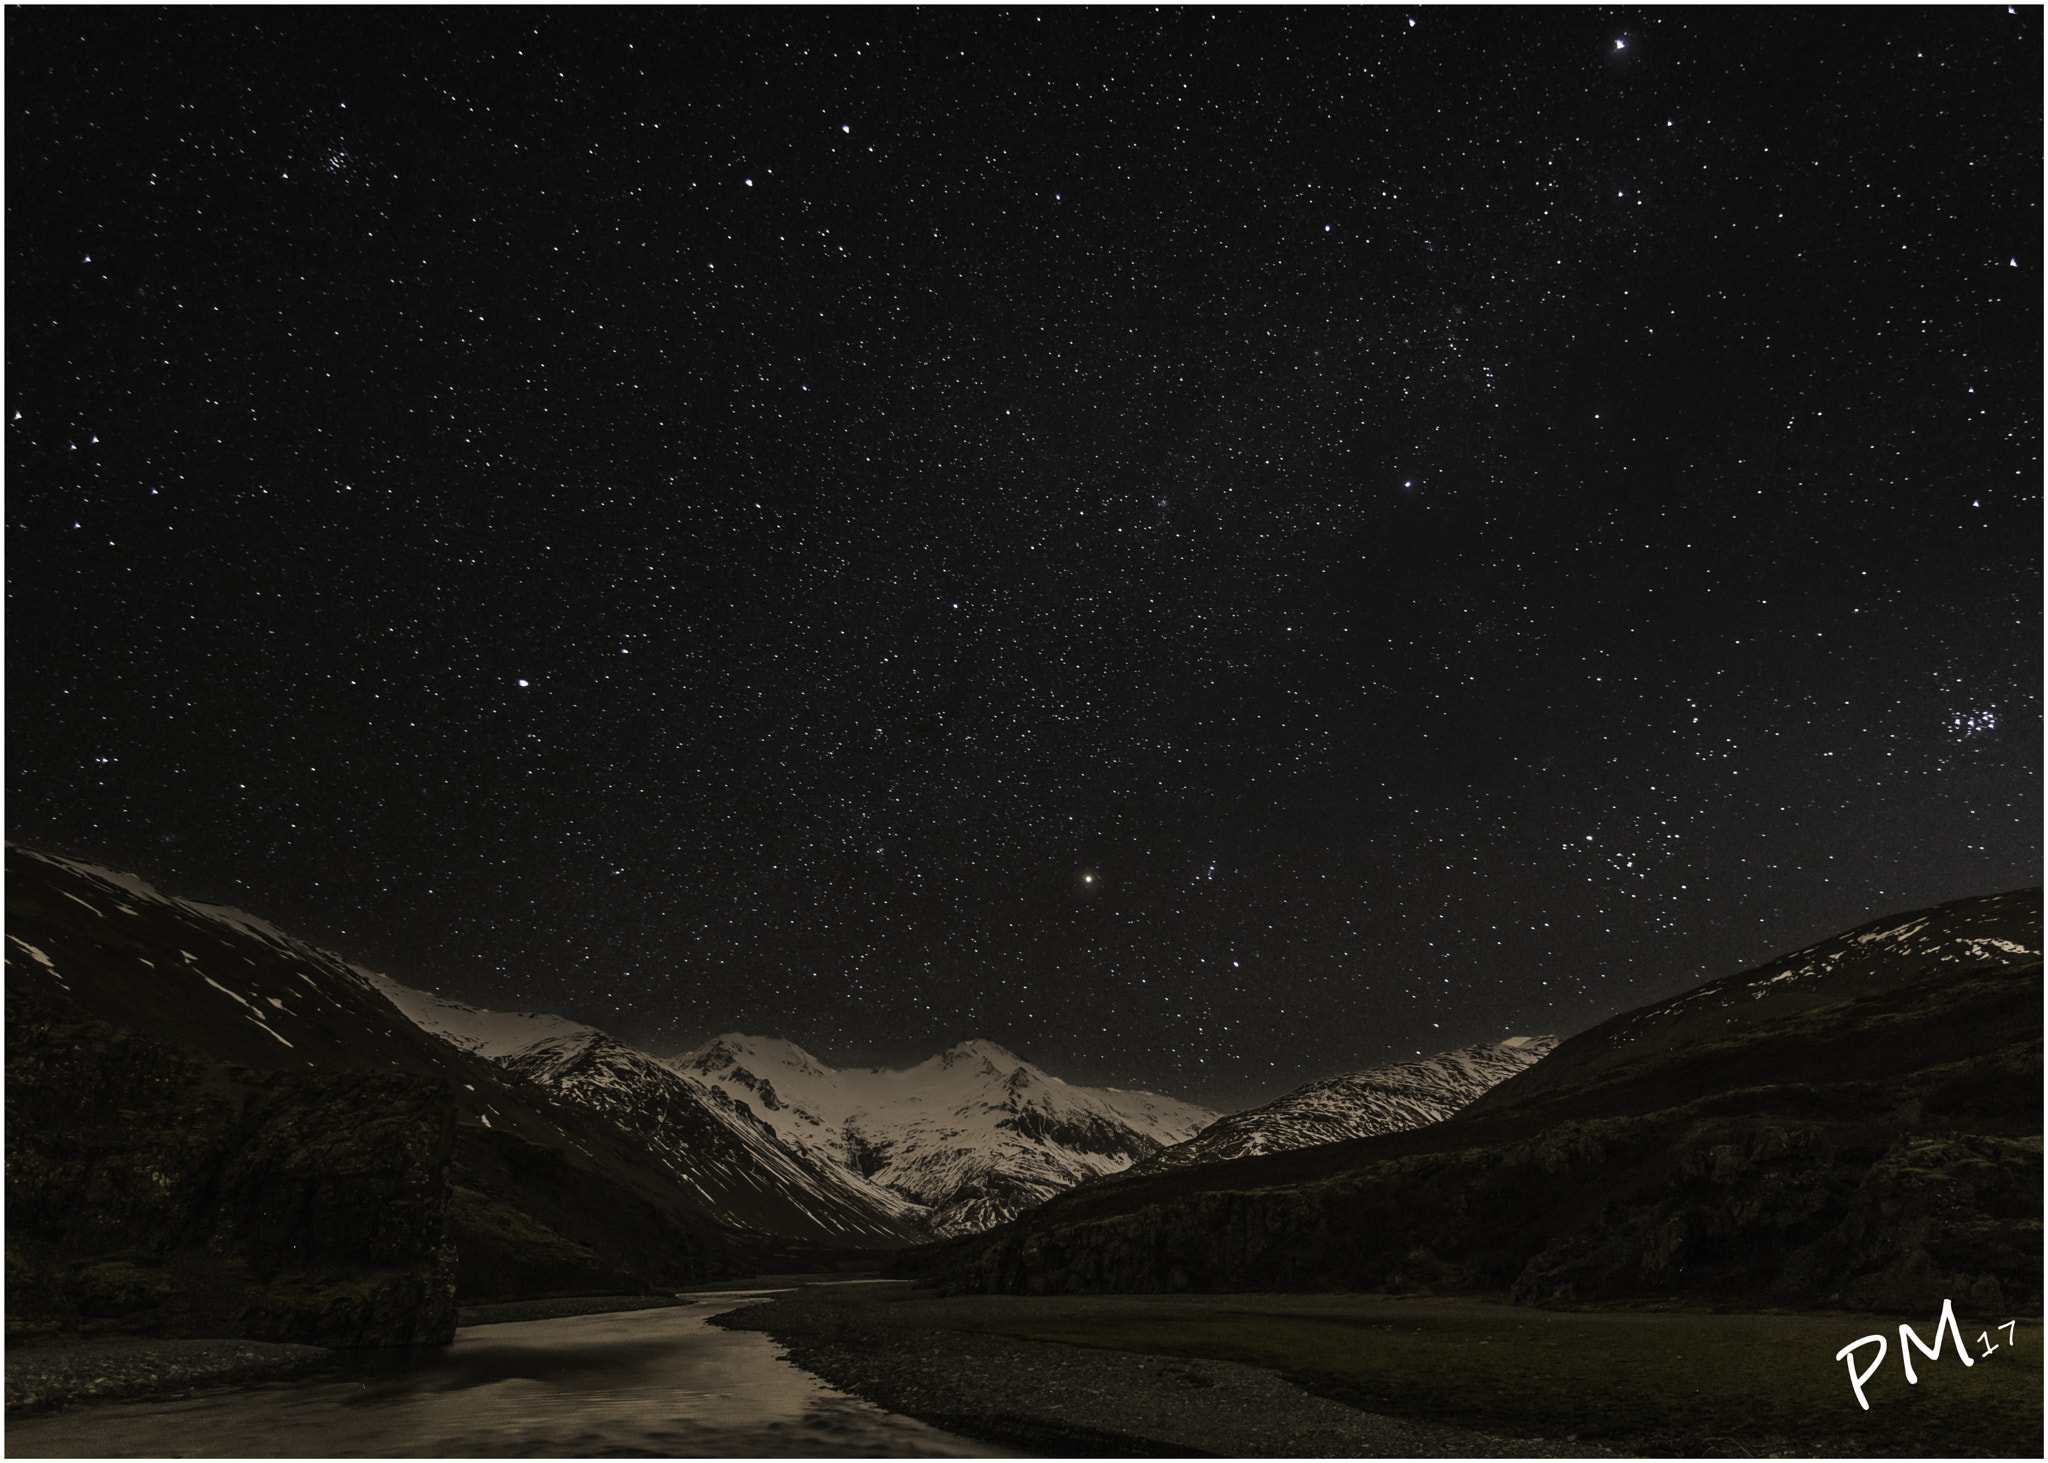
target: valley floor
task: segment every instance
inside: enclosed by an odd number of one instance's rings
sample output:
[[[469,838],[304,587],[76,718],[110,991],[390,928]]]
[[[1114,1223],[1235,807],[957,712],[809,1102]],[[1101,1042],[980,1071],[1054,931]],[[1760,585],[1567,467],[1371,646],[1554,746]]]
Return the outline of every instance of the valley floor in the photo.
[[[1964,1368],[1950,1343],[1936,1359],[1916,1355],[1918,1383],[1904,1380],[1897,1318],[1843,1313],[1721,1313],[1671,1307],[1549,1312],[1484,1300],[1353,1295],[939,1296],[898,1280],[812,1283],[723,1314],[712,1325],[768,1334],[801,1369],[890,1412],[1029,1456],[1418,1457],[1795,1456],[1850,1457],[2040,1457],[2042,1324],[1965,1322],[1975,1365]],[[9,1421],[54,1405],[290,1374],[331,1355],[316,1348],[201,1341],[111,1342],[9,1349]],[[720,1291],[674,1297],[600,1297],[473,1308],[462,1315],[465,1328],[603,1312],[618,1322],[642,1307],[710,1312],[725,1301]],[[1895,1342],[1864,1384],[1869,1410],[1857,1408],[1837,1350],[1880,1333]],[[462,1332],[511,1344],[524,1328]],[[1933,1315],[1910,1322],[1931,1343]]]
[[[1721,1314],[1677,1307],[1565,1312],[1536,1310],[1483,1300],[1341,1295],[937,1296],[903,1281],[809,1287],[720,1319],[719,1325],[768,1331],[805,1370],[890,1410],[1044,1456],[1830,1456],[2040,1456],[2042,1326],[2033,1319],[1977,1342],[1983,1322],[1967,1322],[1973,1356],[1993,1339],[2002,1347],[1965,1369],[1950,1343],[1938,1361],[1918,1358],[1918,1384],[1905,1384],[1897,1342],[1899,1318],[1835,1313]],[[1869,1411],[1857,1408],[1839,1348],[1879,1332],[1895,1344],[1865,1386]],[[1931,1342],[1934,1315],[1911,1322]]]
[[[966,1297],[940,1301],[902,1281],[817,1286],[719,1318],[716,1325],[767,1331],[797,1364],[836,1387],[963,1436],[978,1437],[1040,1457],[1568,1457],[1616,1455],[1601,1446],[1488,1433],[1421,1420],[1370,1413],[1309,1393],[1263,1366],[1054,1344],[1003,1333],[1016,1326],[1050,1319],[1063,1328],[1105,1314],[1127,1315],[1161,1298],[1114,1297],[1110,1312],[1095,1298]]]

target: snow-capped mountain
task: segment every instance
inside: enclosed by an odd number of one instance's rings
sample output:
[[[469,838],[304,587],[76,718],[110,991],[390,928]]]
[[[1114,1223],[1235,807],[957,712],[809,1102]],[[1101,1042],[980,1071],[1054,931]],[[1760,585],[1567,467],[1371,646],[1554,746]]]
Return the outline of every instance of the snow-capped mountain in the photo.
[[[1882,918],[1750,969],[1702,983],[1673,997],[1628,1011],[1569,1039],[1545,1062],[1488,1091],[1472,1105],[1475,1112],[1494,1111],[1536,1094],[1579,1083],[1642,1058],[1734,1034],[1747,1027],[1825,1005],[1890,990],[1937,971],[1964,972],[2017,965],[2041,959],[2042,891],[2034,888],[1965,899]]]
[[[22,978],[46,981],[99,1017],[255,1068],[341,1067],[409,1072],[443,1081],[472,1125],[591,1164],[668,1213],[682,1207],[730,1230],[838,1246],[883,1247],[986,1229],[1073,1185],[1116,1172],[1209,1126],[1215,1112],[1151,1093],[1074,1087],[989,1041],[967,1041],[908,1070],[834,1070],[788,1042],[728,1034],[667,1064],[559,1015],[493,1011],[406,986],[237,910],[167,897],[131,874],[10,848],[10,968]]]
[[[1191,1139],[1166,1148],[1130,1166],[1131,1176],[1417,1128],[1445,1119],[1500,1082],[1532,1066],[1557,1045],[1557,1036],[1513,1037],[1312,1082],[1264,1106],[1225,1116]]]
[[[413,988],[366,971],[363,977],[424,1031],[535,1083],[555,1096],[608,1118],[643,1141],[651,1157],[699,1196],[709,1211],[727,1222],[852,1247],[893,1246],[925,1237],[922,1207],[867,1181],[835,1160],[784,1144],[775,1129],[721,1090],[691,1080],[663,1063],[585,1024],[551,1014],[495,1011]]]
[[[968,1041],[907,1070],[831,1068],[788,1041],[729,1033],[671,1061],[676,1070],[742,1104],[790,1147],[830,1161],[922,1207],[931,1233],[944,1237],[984,1230],[1075,1184],[1122,1169],[1170,1144],[1181,1142],[1216,1119],[1210,1110],[1151,1093],[1073,1087],[990,1041]]]
[[[796,1208],[808,1221],[807,1230],[821,1231],[845,1246],[891,1245],[924,1237],[923,1208],[828,1159],[781,1141],[775,1129],[717,1087],[696,1083],[666,1065],[593,1029],[581,1034],[553,1034],[501,1059],[500,1064],[569,1100],[605,1114],[643,1139],[654,1157],[685,1176],[722,1212],[771,1204]],[[751,1205],[734,1206],[731,1195],[750,1194]]]
[[[1074,1088],[988,1041],[968,1041],[908,1071],[833,1069],[787,1040],[729,1034],[665,1063],[566,1017],[487,1010],[364,973],[381,993],[423,1029],[619,1123],[645,1140],[655,1157],[698,1190],[721,1218],[796,1233],[764,1212],[777,1201],[807,1216],[797,1228],[821,1229],[845,1245],[872,1245],[978,1231],[1083,1180],[1112,1173],[1215,1120],[1208,1110],[1148,1093]]]

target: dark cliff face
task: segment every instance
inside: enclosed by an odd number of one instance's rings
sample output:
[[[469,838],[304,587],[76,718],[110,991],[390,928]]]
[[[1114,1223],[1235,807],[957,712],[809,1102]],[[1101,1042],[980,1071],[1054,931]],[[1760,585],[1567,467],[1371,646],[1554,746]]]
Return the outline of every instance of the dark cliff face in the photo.
[[[57,1331],[219,1335],[349,1346],[445,1342],[455,1321],[454,1257],[444,1227],[456,1113],[443,1087],[411,1077],[322,1070],[283,1074],[195,1060],[174,1048],[86,1017],[68,1000],[10,981],[7,1048],[7,1202],[10,1341]]]
[[[2040,1305],[2041,984],[2039,960],[2015,967],[1934,973],[1880,993],[1815,1006],[1623,1065],[1491,1113],[1471,1111],[1426,1128],[1074,1191],[989,1234],[906,1252],[894,1266],[951,1290],[1044,1293],[1339,1289],[1503,1292],[1524,1303],[1564,1304],[1648,1296],[1917,1312],[1950,1297],[1967,1314],[2027,1312]]]

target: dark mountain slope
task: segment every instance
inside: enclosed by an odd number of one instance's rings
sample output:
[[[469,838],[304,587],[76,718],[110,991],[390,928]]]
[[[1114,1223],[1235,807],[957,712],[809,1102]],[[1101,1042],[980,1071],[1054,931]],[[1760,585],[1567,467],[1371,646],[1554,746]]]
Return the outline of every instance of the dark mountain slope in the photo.
[[[442,1094],[455,1122],[444,1237],[456,1243],[461,1300],[511,1299],[538,1293],[591,1293],[685,1284],[726,1274],[801,1267],[808,1242],[837,1239],[767,1186],[734,1185],[739,1199],[725,1204],[650,1155],[644,1141],[618,1124],[420,1030],[339,957],[306,945],[245,914],[171,899],[126,875],[10,847],[7,867],[10,1052],[16,1001],[25,996],[61,1001],[77,1014],[159,1043],[198,1063],[302,1077],[312,1073],[373,1073],[425,1082]],[[741,1173],[754,1157],[733,1143],[729,1162]],[[733,1220],[784,1228],[784,1237],[742,1229]]]
[[[1914,965],[1918,953],[1869,983],[1889,987],[1737,1024],[1673,1048],[1647,1050],[1515,1103],[1480,1103],[1427,1128],[1093,1186],[1059,1198],[989,1236],[906,1252],[896,1265],[951,1289],[1059,1293],[1105,1290],[1434,1289],[1507,1291],[1517,1300],[1556,1303],[1646,1296],[1914,1310],[1948,1297],[1980,1313],[2040,1304],[2041,986],[2038,954],[1973,968]]]
[[[1496,1111],[1539,1093],[1570,1086],[1633,1061],[1843,999],[1888,990],[1930,971],[1999,968],[2041,953],[2042,891],[2035,888],[1965,899],[1879,919],[1754,968],[1703,983],[1669,999],[1626,1012],[1562,1042],[1544,1061],[1498,1085],[1471,1104],[1472,1112]]]
[[[166,1044],[92,1020],[61,996],[18,983],[8,992],[7,1109],[8,1336],[11,1344],[61,1332],[117,1331],[239,1336],[346,1346],[446,1342],[455,1326],[454,1254],[445,1244],[448,1171],[455,1141],[455,1110],[444,1087],[417,1078],[326,1069],[286,1074],[193,1060]]]

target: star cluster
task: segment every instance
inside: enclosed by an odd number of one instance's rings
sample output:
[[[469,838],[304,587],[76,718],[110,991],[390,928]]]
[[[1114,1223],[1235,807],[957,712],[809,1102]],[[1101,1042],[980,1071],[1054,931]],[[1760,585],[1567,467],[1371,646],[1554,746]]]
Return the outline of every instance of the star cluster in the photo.
[[[2039,880],[2040,33],[2038,11],[848,11],[77,11],[10,11],[9,641],[11,837],[129,865],[173,891],[242,904],[408,981],[493,1006],[561,1011],[665,1051],[729,1028],[785,1034],[838,1061],[891,1059],[983,1035],[1070,1076],[1239,1105],[1332,1072],[1517,1031],[1563,1033],[1887,911]]]

